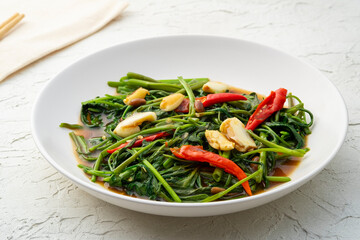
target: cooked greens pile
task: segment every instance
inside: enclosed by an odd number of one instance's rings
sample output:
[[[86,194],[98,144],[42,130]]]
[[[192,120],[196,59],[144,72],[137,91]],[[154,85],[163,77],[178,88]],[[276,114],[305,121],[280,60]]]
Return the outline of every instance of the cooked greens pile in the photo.
[[[231,93],[225,84],[211,82],[206,78],[156,80],[136,73],[129,73],[117,82],[108,82],[108,86],[116,88],[117,94],[99,97],[83,102],[80,115],[81,125],[63,123],[59,126],[75,130],[69,134],[80,158],[90,164],[80,164],[79,167],[95,181],[100,181],[129,195],[161,201],[176,202],[206,202],[239,198],[250,195],[269,186],[270,182],[288,182],[291,178],[283,176],[273,176],[274,168],[280,163],[294,157],[302,157],[309,149],[305,148],[305,136],[311,133],[310,128],[313,122],[312,113],[306,109],[300,99],[285,90],[274,92],[264,100],[259,98],[256,93],[247,94]],[[83,131],[96,131],[99,136],[87,138]],[[287,108],[282,107],[284,99],[288,99]]]

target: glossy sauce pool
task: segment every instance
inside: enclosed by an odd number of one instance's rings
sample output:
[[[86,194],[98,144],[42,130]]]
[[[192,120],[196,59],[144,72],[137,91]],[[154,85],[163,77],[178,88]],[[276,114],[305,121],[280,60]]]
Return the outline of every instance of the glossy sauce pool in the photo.
[[[290,177],[290,176],[299,165],[301,162],[301,158],[293,157],[293,158],[285,160],[285,161],[277,163],[272,173],[269,174],[272,176],[277,176]],[[255,194],[258,194],[268,190],[279,185],[283,184],[283,182],[270,182],[269,187],[270,188],[258,190]]]

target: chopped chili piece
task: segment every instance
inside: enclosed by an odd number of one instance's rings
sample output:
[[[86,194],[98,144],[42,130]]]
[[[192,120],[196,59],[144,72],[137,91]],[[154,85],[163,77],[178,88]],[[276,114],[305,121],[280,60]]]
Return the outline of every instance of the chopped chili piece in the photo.
[[[134,142],[134,144],[129,148],[137,147],[141,146],[143,141],[145,140],[149,142],[164,137],[169,136],[170,134],[166,132],[159,132],[159,133],[148,136],[138,140]],[[124,143],[119,146],[113,149],[107,150],[107,152],[111,154],[112,153],[119,149],[120,149],[128,145],[130,143]]]
[[[206,162],[216,167],[222,168],[225,171],[235,176],[240,180],[241,180],[247,177],[245,173],[237,164],[232,161],[217,154],[207,151],[203,150],[203,146],[182,145],[181,148],[171,148],[170,150],[176,157],[184,159],[193,161]],[[242,184],[247,194],[251,196],[252,194],[248,180]]]
[[[240,94],[230,93],[217,93],[215,94],[208,94],[204,100],[201,100],[203,104],[204,107],[208,107],[218,103],[222,103],[226,102],[242,100],[247,100],[247,98]]]
[[[254,113],[250,116],[249,120],[246,126],[246,129],[251,130],[253,130],[259,125],[263,122],[274,113],[282,109],[286,99],[287,90],[283,88],[280,88],[275,91],[271,91],[270,95],[263,100],[258,106]]]

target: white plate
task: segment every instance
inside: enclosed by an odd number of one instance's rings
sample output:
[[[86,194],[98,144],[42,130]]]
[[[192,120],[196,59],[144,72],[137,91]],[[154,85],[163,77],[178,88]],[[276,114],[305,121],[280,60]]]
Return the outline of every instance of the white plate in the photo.
[[[261,45],[236,39],[210,36],[173,36],[147,39],[116,45],[88,56],[72,64],[60,73],[48,83],[39,96],[33,109],[32,122],[32,130],[35,141],[41,152],[51,165],[81,188],[94,196],[121,207],[141,212],[169,216],[206,216],[231,213],[255,207],[272,201],[289,193],[308,181],[323,169],[329,163],[341,146],[345,137],[348,122],[346,109],[343,99],[333,84],[318,71],[300,60],[274,49]],[[312,111],[315,117],[313,132],[308,139],[308,146],[311,150],[291,176],[292,180],[258,195],[241,199],[209,203],[175,203],[159,202],[134,198],[116,194],[89,180],[78,167],[67,130],[58,127],[61,122],[78,123],[81,102],[97,96],[114,93],[114,89],[107,86],[107,81],[116,81],[129,71],[141,73],[155,78],[198,77],[208,77],[213,80],[225,82],[238,87],[258,92],[266,95],[272,90],[283,87],[301,98],[308,109]],[[336,124],[333,120],[336,115]]]

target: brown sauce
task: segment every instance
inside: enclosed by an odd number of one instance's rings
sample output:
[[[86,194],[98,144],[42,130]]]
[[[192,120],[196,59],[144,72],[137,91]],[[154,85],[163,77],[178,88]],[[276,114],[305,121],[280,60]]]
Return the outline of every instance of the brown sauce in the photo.
[[[108,183],[97,180],[96,183],[100,185],[106,189],[114,193],[120,194],[122,195],[129,196],[127,193],[119,188],[114,187],[110,187]],[[131,196],[132,197],[136,197],[138,196],[132,195]]]
[[[102,128],[94,128],[92,129],[82,125],[83,124],[78,124],[83,126],[83,128],[82,129],[78,129],[74,130],[75,134],[77,135],[84,136],[85,139],[93,138],[98,137],[102,137],[104,134],[104,132]]]
[[[280,176],[287,177],[291,176],[291,175],[300,164],[301,162],[301,158],[295,157],[293,157],[291,158],[278,163],[274,169],[274,171],[268,175],[272,176]],[[270,184],[269,188],[256,192],[258,193],[269,190],[270,189],[279,185],[284,184],[281,182],[270,182]]]

